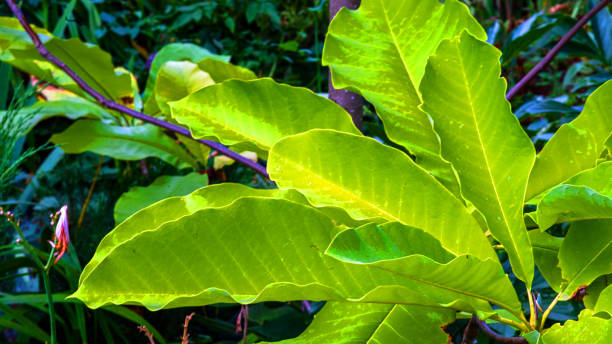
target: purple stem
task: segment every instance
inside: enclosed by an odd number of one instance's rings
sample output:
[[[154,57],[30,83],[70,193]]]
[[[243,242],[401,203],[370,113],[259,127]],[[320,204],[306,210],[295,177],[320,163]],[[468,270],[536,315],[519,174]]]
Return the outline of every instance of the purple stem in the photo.
[[[523,88],[547,65],[552,61],[562,48],[587,22],[590,19],[594,16],[612,0],[603,0],[594,7],[571,28],[561,39],[545,56],[534,68],[530,71],[510,90],[506,96],[508,101],[512,98]]]
[[[269,178],[265,167],[231,150],[219,143],[211,141],[198,139],[194,139],[189,130],[182,127],[139,112],[117,103],[107,98],[92,88],[71,69],[64,63],[48,51],[35,32],[31,28],[17,4],[12,0],[5,0],[13,13],[19,21],[21,25],[30,37],[41,56],[45,58],[54,64],[72,78],[84,91],[90,95],[105,108],[111,109],[165,129],[194,140],[209,147],[230,158],[254,170],[263,176]]]
[[[362,128],[363,113],[363,97],[355,93],[345,90],[341,90],[333,88],[331,72],[330,69],[329,78],[329,86],[328,95],[329,99],[335,102],[344,108],[350,115],[356,127],[360,129]],[[353,10],[358,8],[361,0],[330,0],[330,23],[339,10],[343,7]]]
[[[500,343],[505,344],[528,344],[528,342],[525,338],[521,337],[504,337],[498,334],[488,327],[486,323],[474,315],[473,316],[471,321],[475,322],[482,331],[490,338]]]

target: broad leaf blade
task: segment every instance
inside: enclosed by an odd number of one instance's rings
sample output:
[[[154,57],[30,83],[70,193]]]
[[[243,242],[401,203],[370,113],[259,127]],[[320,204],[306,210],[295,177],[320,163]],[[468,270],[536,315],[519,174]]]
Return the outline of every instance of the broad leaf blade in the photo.
[[[81,282],[94,266],[106,257],[113,247],[123,244],[143,231],[156,229],[164,224],[192,214],[204,208],[215,208],[224,207],[243,197],[275,198],[287,200],[306,205],[310,205],[305,197],[294,190],[264,189],[255,189],[240,184],[228,183],[223,183],[205,187],[183,197],[170,197],[143,209],[128,218],[102,239],[97,248],[95,253],[90,262],[84,269],[80,277]],[[362,223],[351,218],[341,209],[332,207],[318,208],[329,217],[340,224],[348,226],[357,226]]]
[[[358,11],[341,10],[331,23],[326,39],[323,54],[323,64],[330,66],[334,87],[354,90],[360,93],[375,106],[377,114],[382,118],[389,138],[395,142],[404,146],[415,156],[418,163],[437,177],[454,193],[458,194],[456,179],[450,165],[440,157],[440,144],[429,119],[418,107],[421,101],[417,91],[427,60],[442,40],[453,37],[466,29],[484,40],[486,36],[485,32],[471,15],[465,5],[455,0],[446,1],[444,5],[435,0],[363,0]]]
[[[158,107],[164,115],[169,116],[170,112],[169,102],[178,100],[207,86],[213,85],[214,81],[209,74],[200,69],[197,64],[187,61],[169,61],[162,66],[158,73],[155,84],[154,97]]]
[[[363,265],[388,271],[409,279],[413,279],[430,287],[457,292],[459,294],[472,296],[498,305],[510,311],[517,317],[522,317],[521,305],[510,281],[499,264],[491,260],[482,261],[470,256],[455,257],[442,248],[435,239],[423,231],[396,223],[391,223],[381,226],[367,225],[354,230],[350,229],[339,233],[324,253],[343,262]]]
[[[581,114],[572,122],[562,125],[559,129],[538,155],[529,179],[526,199],[528,200],[554,186],[587,169],[595,167],[597,161],[612,130],[612,111],[610,105],[612,101],[612,81],[608,81],[591,94],[588,98]]]
[[[141,304],[152,310],[219,303],[235,302],[248,304],[262,301],[321,300],[367,302],[396,302],[430,306],[446,306],[488,316],[493,312],[487,302],[452,291],[442,290],[380,270],[340,262],[323,254],[323,250],[339,230],[330,219],[315,209],[284,200],[249,198],[242,198],[226,207],[204,209],[154,229],[142,232],[114,247],[104,259],[95,263],[88,275],[83,278],[76,293],[72,295],[94,308],[109,304]],[[206,250],[202,249],[202,239],[207,241]]]
[[[593,311],[596,313],[601,312],[606,312],[612,315],[612,286],[608,286],[601,292],[598,298]]]
[[[276,83],[271,79],[260,79],[251,81],[231,80],[202,89],[181,100],[170,104],[173,118],[189,127],[195,138],[212,138],[228,145],[252,143],[244,149],[252,148],[260,152],[269,150],[274,143],[284,137],[316,128],[328,128],[354,133],[358,133],[349,116],[340,106],[306,89]]]
[[[584,310],[580,313],[578,321],[572,320],[566,321],[563,325],[559,324],[555,324],[542,335],[542,344],[606,344],[612,342],[612,319],[604,319],[593,315],[592,311]]]
[[[483,259],[496,257],[476,220],[471,216],[461,202],[428,173],[417,165],[404,153],[369,138],[328,130],[314,130],[287,138],[278,142],[270,152],[268,170],[272,178],[282,188],[296,189],[305,195],[316,206],[326,205],[344,208],[350,215],[357,219],[382,218],[422,229],[440,241],[444,247],[455,254],[471,254]]]
[[[164,134],[160,128],[147,124],[131,127],[122,127],[114,126],[95,120],[78,120],[63,132],[52,136],[50,141],[61,147],[64,152],[73,154],[88,151],[122,160],[138,160],[150,157],[156,157],[178,167],[196,166],[195,161],[178,143]]]
[[[523,204],[528,177],[535,158],[535,148],[511,111],[509,103],[505,100],[506,82],[500,76],[499,51],[465,32],[454,40],[442,42],[435,54],[430,58],[421,86],[424,102],[422,107],[433,119],[434,127],[442,142],[442,156],[453,164],[458,173],[463,195],[484,214],[491,232],[505,247],[515,274],[529,286],[533,278],[534,270],[533,256],[523,219]]]
[[[251,70],[230,64],[230,63],[211,58],[205,58],[197,63],[199,68],[209,74],[216,83],[220,83],[224,81],[232,79],[245,80],[252,80],[258,78]]]
[[[168,197],[184,196],[208,184],[208,177],[195,172],[184,176],[162,176],[156,179],[151,185],[144,187],[134,187],[120,197],[115,205],[114,212],[115,223],[119,224],[131,215],[148,206]]]
[[[47,49],[80,76],[86,83],[106,97],[121,103],[123,98],[133,98],[130,75],[116,73],[109,54],[98,47],[87,44],[75,38],[65,40],[53,37],[46,32],[41,38]],[[86,94],[71,78],[40,55],[32,43],[29,37],[25,35],[17,20],[12,18],[0,18],[0,48],[2,52],[0,59],[24,71],[50,83],[81,95]]]
[[[567,281],[562,291],[561,299],[566,300],[570,299],[578,288],[588,285],[599,276],[612,273],[612,229],[612,220],[607,219],[605,220],[589,220],[576,222],[572,224],[568,233],[566,236],[559,252],[559,264],[562,271],[563,278]]]
[[[604,162],[594,168],[581,173],[564,182],[564,184],[554,188],[546,194],[538,204],[538,208],[536,214],[538,224],[541,230],[545,230],[556,223],[591,219],[606,218],[612,218],[612,162]]]
[[[446,341],[449,337],[440,327],[455,321],[455,311],[439,308],[398,305],[376,304],[361,304],[334,302],[328,302],[316,316],[311,324],[299,337],[278,342],[284,344],[315,343],[343,344],[406,343],[413,343],[418,337],[419,343],[428,344],[438,344]]]

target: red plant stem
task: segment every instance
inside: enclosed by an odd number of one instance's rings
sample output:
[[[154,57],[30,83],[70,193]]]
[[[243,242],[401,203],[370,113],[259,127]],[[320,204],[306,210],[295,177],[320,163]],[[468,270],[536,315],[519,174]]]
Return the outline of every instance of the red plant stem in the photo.
[[[521,89],[525,87],[540,71],[552,61],[562,48],[587,22],[608,4],[612,1],[612,0],[603,0],[594,7],[573,26],[550,51],[545,56],[534,68],[530,71],[510,90],[506,96],[507,100],[509,100],[519,93]]]
[[[499,343],[504,344],[528,344],[528,342],[525,338],[521,337],[504,337],[498,334],[488,327],[488,326],[484,321],[480,320],[477,316],[473,315],[471,322],[475,322],[482,331],[490,338]]]
[[[29,25],[17,4],[12,0],[5,0],[11,10],[31,39],[41,56],[54,64],[74,80],[84,91],[90,95],[105,108],[111,109],[154,125],[183,136],[187,137],[218,151],[222,154],[254,170],[258,173],[267,178],[269,177],[265,167],[231,150],[219,143],[206,140],[194,139],[189,130],[182,127],[142,113],[117,103],[107,98],[91,87],[75,72],[58,58],[48,51],[37,35]]]
[[[332,82],[331,69],[329,75],[329,81],[328,98],[343,107],[350,115],[356,127],[362,130],[363,112],[363,97],[360,95],[346,90],[334,89]],[[343,7],[353,10],[357,9],[359,7],[361,0],[330,0],[330,22],[336,15],[339,10]]]
[[[466,327],[464,332],[463,337],[461,344],[472,344],[476,338],[479,332],[479,327],[477,323],[475,322],[474,317],[468,322],[468,324]]]

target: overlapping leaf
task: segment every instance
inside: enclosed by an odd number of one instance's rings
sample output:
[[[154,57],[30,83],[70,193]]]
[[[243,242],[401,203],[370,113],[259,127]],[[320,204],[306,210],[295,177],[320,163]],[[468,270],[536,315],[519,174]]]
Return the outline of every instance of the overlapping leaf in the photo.
[[[187,61],[169,61],[162,66],[159,71],[157,77],[154,90],[154,95],[155,101],[162,113],[168,116],[170,115],[170,109],[168,102],[179,100],[184,97],[214,83],[214,81],[209,74],[200,69],[197,64]]]
[[[421,168],[402,152],[382,144],[372,139],[330,130],[314,130],[286,138],[278,142],[269,153],[268,172],[281,188],[296,189],[308,197],[312,204],[342,207],[355,219],[382,218],[422,229],[440,241],[444,247],[455,254],[470,254],[483,259],[496,257],[478,224],[459,200],[426,171]]]
[[[437,240],[419,229],[396,223],[389,223],[380,226],[366,225],[356,229],[350,229],[338,234],[326,251],[325,254],[347,263],[357,264],[384,270],[435,288],[452,291],[486,300],[512,312],[516,317],[521,317],[521,306],[511,283],[497,262],[491,260],[481,261],[471,256],[462,256],[456,257],[442,248]],[[478,283],[474,283],[473,276],[479,276]]]
[[[297,338],[276,342],[284,344],[315,343],[343,344],[406,343],[413,343],[417,339],[424,344],[438,344],[446,341],[449,337],[440,327],[455,320],[455,312],[449,309],[413,306],[380,304],[361,304],[334,302],[328,302],[322,310],[318,312],[310,326]]]
[[[595,313],[602,312],[606,312],[612,315],[612,286],[608,286],[601,292],[595,305],[594,310]]]
[[[115,205],[114,212],[115,223],[119,224],[131,215],[148,206],[169,197],[184,196],[208,184],[208,177],[195,172],[184,176],[162,176],[156,179],[151,185],[144,187],[132,187],[129,192],[122,194]]]
[[[118,246],[129,240],[141,232],[155,229],[164,224],[192,214],[204,208],[217,208],[226,206],[240,198],[245,197],[274,198],[283,199],[306,205],[310,205],[305,197],[295,190],[263,189],[255,189],[240,184],[228,183],[223,183],[205,187],[183,197],[171,197],[156,203],[137,212],[120,224],[101,240],[91,261],[84,269],[79,280],[88,275],[93,266],[106,257],[113,247]],[[325,207],[319,210],[338,223],[349,226],[359,226],[360,222],[352,219],[341,208]]]
[[[533,256],[523,219],[523,206],[528,177],[535,158],[535,150],[530,140],[511,111],[509,103],[505,100],[506,82],[500,76],[501,70],[499,62],[500,51],[463,31],[460,37],[441,43],[437,51],[429,60],[421,86],[424,102],[422,107],[433,119],[434,127],[442,142],[442,156],[453,164],[458,173],[462,194],[484,214],[491,233],[501,242],[508,253],[515,274],[529,286],[534,275]]]
[[[577,175],[564,182],[564,184],[554,188],[546,194],[538,204],[536,216],[538,224],[541,230],[545,230],[556,223],[591,219],[612,218],[612,162],[604,162],[593,168]]]
[[[178,167],[195,166],[195,160],[176,142],[164,134],[160,128],[149,124],[131,127],[122,127],[110,125],[96,120],[78,120],[63,132],[52,136],[50,141],[58,145],[67,153],[80,153],[88,151],[122,160],[139,160],[148,157],[156,157]]]
[[[121,102],[123,98],[129,98],[133,97],[130,78],[129,74],[116,73],[109,54],[105,52],[96,46],[89,45],[75,38],[65,40],[53,37],[46,31],[37,29],[41,34],[39,36],[47,49],[80,76],[91,87],[105,96],[117,102]],[[0,59],[24,71],[50,83],[81,95],[85,93],[72,79],[40,55],[15,18],[0,18]]]
[[[378,269],[344,263],[322,254],[325,247],[339,231],[326,216],[314,209],[288,201],[274,199],[242,198],[226,207],[205,209],[164,224],[152,230],[147,230],[112,248],[107,256],[96,262],[80,283],[74,296],[93,308],[109,304],[141,304],[151,309],[193,306],[224,302],[250,303],[263,301],[318,300],[375,302],[393,302],[429,306],[446,306],[485,315],[493,313],[488,303],[478,298],[431,286]],[[206,250],[201,247],[202,240],[208,243]],[[474,277],[473,284],[480,278]]]
[[[418,107],[421,101],[417,91],[427,60],[442,40],[454,37],[465,29],[482,39],[486,39],[485,32],[471,15],[465,5],[455,0],[446,1],[444,5],[435,0],[364,0],[357,11],[341,10],[330,25],[323,53],[323,64],[331,67],[333,84],[336,88],[349,89],[359,92],[375,106],[377,113],[382,119],[390,139],[404,146],[417,157],[417,162],[436,176],[457,195],[458,185],[450,165],[439,156],[440,144],[429,119]]]
[[[227,62],[211,58],[205,58],[197,63],[199,68],[209,74],[216,83],[219,83],[230,79],[245,80],[252,80],[258,78],[253,72],[248,69],[233,65]]]
[[[574,293],[578,288],[588,285],[599,276],[612,273],[612,229],[612,220],[608,219],[602,220],[590,220],[574,222],[564,240],[559,252],[559,260],[563,278],[567,281],[563,286],[561,297],[562,300],[566,300],[572,297]]]
[[[538,155],[532,172],[529,181],[526,198],[529,199],[561,183],[584,170],[595,167],[597,160],[604,149],[606,141],[612,132],[612,111],[610,105],[612,101],[612,81],[608,81],[591,94],[588,98],[581,114],[572,122],[562,125],[559,129]]]
[[[534,260],[539,270],[552,289],[559,292],[563,281],[561,270],[558,266],[559,262],[558,254],[564,238],[555,237],[545,232],[533,230],[528,232],[534,255]]]
[[[218,140],[227,145],[243,144],[243,149],[264,152],[270,149],[275,142],[284,137],[316,128],[329,128],[354,133],[359,133],[353,124],[348,113],[338,105],[327,99],[319,96],[309,90],[276,83],[271,79],[260,79],[251,81],[231,80],[204,88],[176,102],[170,103],[173,118],[189,127],[194,137]]]

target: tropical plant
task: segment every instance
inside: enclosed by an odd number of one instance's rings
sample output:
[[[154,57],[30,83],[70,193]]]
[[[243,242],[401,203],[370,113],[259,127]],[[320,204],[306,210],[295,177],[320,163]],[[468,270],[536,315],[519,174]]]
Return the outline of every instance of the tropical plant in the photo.
[[[250,73],[217,60],[166,63],[166,77],[158,72],[156,80],[175,80],[182,88],[154,89],[145,103],[155,98],[151,112],[188,127],[194,138],[221,142],[237,150],[251,150],[267,161],[267,171],[279,189],[261,190],[230,183],[208,186],[186,196],[164,199],[129,216],[102,240],[80,277],[78,290],[68,298],[80,300],[92,308],[123,304],[142,305],[151,310],[222,303],[249,304],[266,301],[314,300],[327,302],[305,333],[286,343],[355,343],[446,342],[448,337],[440,327],[464,318],[488,330],[483,321],[507,325],[530,343],[608,343],[612,338],[612,309],[606,276],[612,273],[612,165],[610,161],[612,122],[612,81],[608,81],[591,94],[578,118],[562,126],[538,154],[506,101],[506,80],[501,78],[500,51],[485,42],[486,34],[461,1],[364,0],[358,11],[341,10],[331,24],[324,47],[323,62],[331,68],[334,87],[358,92],[374,106],[388,136],[401,148],[397,149],[360,134],[343,108],[307,90],[279,84],[270,79],[240,77]],[[586,287],[589,297],[578,319],[557,325],[548,318],[557,303],[570,299]],[[548,286],[558,294],[538,313],[541,301],[534,292]],[[533,285],[537,267],[548,283],[543,287]],[[198,69],[213,79],[200,87],[191,87],[191,81],[207,79]],[[526,289],[528,304],[523,305],[519,296]]]

